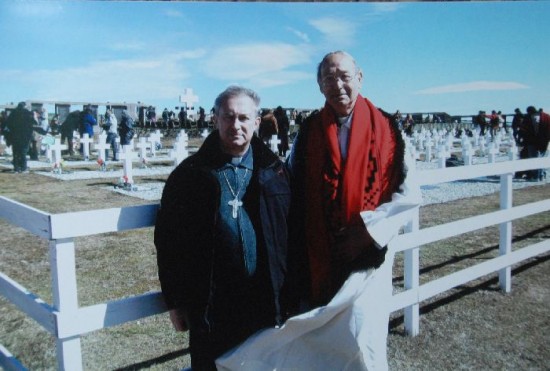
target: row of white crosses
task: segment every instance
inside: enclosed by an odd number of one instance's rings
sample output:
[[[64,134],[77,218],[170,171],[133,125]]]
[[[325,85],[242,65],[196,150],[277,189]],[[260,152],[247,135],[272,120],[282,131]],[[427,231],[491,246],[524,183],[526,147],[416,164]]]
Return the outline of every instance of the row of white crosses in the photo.
[[[135,146],[139,148],[139,153],[134,151],[134,147],[132,143],[123,147],[120,153],[120,158],[123,163],[123,175],[125,183],[133,184],[133,162],[141,157],[142,161],[146,157],[147,149],[151,149],[154,156],[157,143],[160,143],[161,135],[159,130],[155,134],[150,136],[149,141],[145,142],[144,138],[140,138],[140,142]],[[173,161],[173,165],[176,166],[188,156],[187,145],[188,147],[188,134],[183,130],[178,133],[178,134],[174,143],[174,148],[170,153],[170,157]]]
[[[151,151],[152,156],[156,156],[156,148],[162,135],[158,130],[147,138],[141,137],[135,147],[133,139],[128,145],[122,146],[118,157],[122,160],[123,170],[123,176],[126,183],[133,184],[133,162],[141,158],[143,162],[147,155],[147,150]],[[85,159],[89,159],[90,149],[90,143],[94,148],[98,153],[98,158],[107,161],[106,150],[111,149],[111,144],[106,142],[107,136],[104,132],[98,136],[98,142],[94,144],[87,134],[84,134],[80,141],[83,145],[83,154]],[[187,146],[188,144],[188,135],[182,130],[178,135],[174,145],[174,149],[170,152],[170,156],[174,161],[174,166],[176,166],[188,156]],[[54,164],[53,167],[59,167],[62,159],[61,153],[69,147],[65,144],[61,144],[59,138],[54,138],[54,143],[48,146],[46,151],[46,155],[49,161]],[[134,147],[138,148],[138,152],[134,151]]]
[[[473,157],[477,150],[481,156],[487,156],[490,163],[496,162],[496,158],[500,153],[500,147],[504,144],[508,146],[508,155],[510,160],[517,159],[517,149],[515,141],[511,133],[505,133],[505,130],[498,131],[494,138],[489,138],[489,135],[481,136],[477,131],[473,133],[473,138],[468,137],[464,131],[460,139],[456,139],[453,131],[447,134],[445,131],[428,131],[422,128],[420,132],[415,132],[412,138],[404,136],[405,141],[415,157],[418,158],[420,151],[425,154],[424,161],[431,162],[436,149],[436,156],[439,167],[445,167],[446,159],[450,157],[451,153],[454,149],[454,143],[457,142],[461,144],[460,148],[465,165],[471,165],[473,162]]]

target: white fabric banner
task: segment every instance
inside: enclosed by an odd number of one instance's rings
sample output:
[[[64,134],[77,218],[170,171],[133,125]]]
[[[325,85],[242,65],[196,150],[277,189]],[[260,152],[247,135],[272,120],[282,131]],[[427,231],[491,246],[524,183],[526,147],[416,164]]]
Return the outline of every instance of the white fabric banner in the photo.
[[[388,329],[389,303],[392,293],[392,281],[391,276],[393,261],[393,254],[388,253],[386,261],[379,269],[358,272],[351,275],[340,290],[329,304],[291,318],[280,328],[266,329],[252,336],[240,346],[228,352],[216,361],[217,368],[222,371],[307,370],[387,370],[386,347]]]
[[[384,371],[388,369],[386,351],[390,302],[392,298],[392,273],[394,253],[389,247],[385,261],[379,269],[358,272],[352,274],[329,304],[300,315],[288,319],[282,327],[263,330],[249,338],[240,346],[228,352],[215,362],[219,371],[306,371],[313,370]],[[399,191],[393,194],[391,201],[379,206],[376,210],[362,212],[361,216],[369,233],[379,246],[387,246],[403,225],[409,221],[422,203],[422,198],[414,159],[407,149],[405,156],[405,165],[407,169],[407,176]]]

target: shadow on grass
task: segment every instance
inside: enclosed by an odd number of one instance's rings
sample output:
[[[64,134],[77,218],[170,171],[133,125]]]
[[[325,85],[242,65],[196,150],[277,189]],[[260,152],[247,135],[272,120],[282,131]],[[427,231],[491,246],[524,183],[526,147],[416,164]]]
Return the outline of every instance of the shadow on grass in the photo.
[[[488,253],[494,250],[498,250],[499,245],[494,245],[478,251],[460,256],[456,256],[452,257],[446,261],[436,264],[425,267],[420,269],[420,274],[426,274],[449,265],[461,262],[469,259],[473,259],[477,257]],[[517,243],[534,237],[535,236],[550,230],[550,226],[545,226],[524,234],[520,236],[517,236],[512,239],[512,243]],[[403,276],[397,276],[392,279],[393,284],[399,284],[403,282],[404,278]],[[545,240],[548,236],[542,236]]]
[[[453,294],[420,307],[420,315],[426,314],[436,309],[473,293],[479,290],[494,291],[499,291],[499,287],[495,287],[498,283],[498,277],[493,277],[482,282],[477,285],[471,287],[465,286],[459,286],[455,288],[460,291]],[[533,267],[546,262],[550,259],[550,254],[536,257],[512,270],[512,275],[516,275]],[[404,315],[397,316],[389,321],[389,330],[392,330],[404,323]]]
[[[185,348],[177,351],[171,352],[153,359],[131,365],[121,368],[115,369],[115,371],[133,371],[145,369],[149,368],[153,366],[162,364],[164,363],[189,354],[189,349]]]

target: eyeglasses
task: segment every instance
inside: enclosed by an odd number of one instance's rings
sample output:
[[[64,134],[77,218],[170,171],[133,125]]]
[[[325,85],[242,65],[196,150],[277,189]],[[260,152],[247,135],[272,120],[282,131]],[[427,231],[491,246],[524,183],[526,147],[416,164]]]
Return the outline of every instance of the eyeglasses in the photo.
[[[348,83],[352,81],[356,76],[356,74],[352,75],[348,74],[343,74],[341,75],[328,75],[324,76],[321,80],[321,84],[324,86],[328,86],[337,83],[338,79],[344,83]]]

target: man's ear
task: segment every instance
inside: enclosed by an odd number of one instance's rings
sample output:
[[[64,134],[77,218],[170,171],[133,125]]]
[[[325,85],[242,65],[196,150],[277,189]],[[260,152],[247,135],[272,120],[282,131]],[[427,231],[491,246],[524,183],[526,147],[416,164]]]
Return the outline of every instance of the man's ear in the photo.
[[[360,69],[357,73],[357,79],[359,83],[360,87],[362,87],[363,79],[363,74],[361,70]]]

